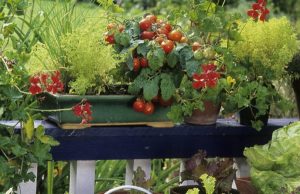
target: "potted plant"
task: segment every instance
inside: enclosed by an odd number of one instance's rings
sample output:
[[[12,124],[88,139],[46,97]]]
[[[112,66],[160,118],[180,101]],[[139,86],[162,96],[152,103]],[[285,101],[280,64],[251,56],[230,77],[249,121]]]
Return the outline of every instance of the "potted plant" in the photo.
[[[272,83],[275,80],[279,80],[286,74],[285,69],[286,65],[290,62],[297,51],[297,47],[296,36],[292,27],[292,26],[286,17],[277,18],[273,18],[267,21],[266,18],[269,11],[266,7],[268,3],[265,1],[257,1],[257,3],[253,3],[252,8],[248,11],[248,15],[252,18],[239,24],[239,32],[241,40],[231,44],[230,49],[235,55],[240,70],[240,74],[236,75],[239,82],[240,87],[235,90],[230,96],[225,104],[229,107],[234,107],[241,110],[240,112],[242,124],[251,125],[258,129],[262,126],[267,123],[269,109],[269,105],[273,102],[282,102],[283,100],[279,95]],[[241,117],[245,115],[250,115],[245,120]],[[265,118],[261,116],[266,114],[267,114]],[[280,103],[286,106],[287,103]]]
[[[268,144],[262,145],[258,145],[249,148],[245,148],[244,153],[251,168],[250,171],[251,181],[252,183],[260,193],[299,193],[300,188],[299,155],[298,151],[300,146],[299,142],[300,134],[300,122],[296,122],[281,128],[273,132],[272,138]]]
[[[287,69],[288,73],[291,75],[291,79],[292,85],[295,95],[297,105],[298,109],[298,114],[300,117],[300,87],[299,89],[300,82],[299,78],[300,68],[299,63],[300,65],[300,53],[298,52],[293,58],[293,60],[288,64]]]
[[[231,92],[236,85],[233,76],[234,71],[236,68],[234,64],[233,57],[228,48],[229,44],[222,43],[237,40],[237,24],[236,20],[240,17],[236,14],[231,14],[225,13],[223,7],[207,0],[205,1],[193,1],[181,11],[187,13],[183,16],[177,13],[174,14],[183,18],[176,18],[188,24],[187,27],[189,32],[189,36],[188,44],[176,50],[180,59],[189,59],[185,61],[180,61],[184,71],[184,75],[174,97],[175,101],[168,115],[173,122],[182,123],[183,121],[194,124],[215,124],[218,117],[220,108],[226,96],[225,94]]]
[[[80,28],[70,33],[64,35],[61,39],[61,48],[63,56],[63,64],[53,61],[47,71],[52,73],[32,73],[31,85],[30,92],[34,95],[44,91],[52,93],[61,92],[72,94],[80,94],[85,96],[47,95],[51,105],[60,103],[57,107],[45,106],[44,109],[57,108],[57,112],[50,118],[61,124],[83,121],[83,127],[92,125],[85,123],[89,122],[108,124],[112,125],[115,123],[119,125],[128,124],[149,124],[153,126],[158,122],[167,121],[166,113],[171,102],[174,91],[181,74],[181,69],[177,62],[177,59],[169,53],[179,44],[183,34],[181,31],[175,29],[167,22],[157,20],[156,16],[152,15],[148,15],[143,18],[138,18],[130,20],[125,20],[124,24],[120,23],[109,23],[106,27],[107,31],[104,38],[99,43],[99,35],[104,33],[104,26],[100,27],[94,23],[88,22]],[[102,98],[102,103],[101,107],[96,107],[94,103],[96,98]],[[91,94],[95,94],[100,96],[87,96]],[[72,127],[72,125],[64,125],[64,127]],[[72,110],[77,117],[72,116]],[[115,108],[110,105],[107,103],[113,104]],[[69,102],[67,98],[73,99]],[[107,97],[102,94],[109,94]],[[170,126],[170,122],[165,123]],[[126,94],[122,97],[120,94]],[[62,121],[65,116],[66,120]],[[114,48],[116,52],[111,49]]]
[[[207,192],[207,178],[205,174],[215,179],[213,188],[213,193],[236,193],[238,192],[232,189],[232,183],[235,177],[235,171],[233,167],[233,159],[213,158],[206,159],[206,152],[201,150],[189,159],[184,163],[185,169],[181,174],[182,180],[180,181],[191,180],[195,181],[196,185],[182,186],[172,188],[170,193],[172,194],[180,193],[184,194],[190,189],[195,188],[199,189],[197,193],[205,193],[205,189]]]

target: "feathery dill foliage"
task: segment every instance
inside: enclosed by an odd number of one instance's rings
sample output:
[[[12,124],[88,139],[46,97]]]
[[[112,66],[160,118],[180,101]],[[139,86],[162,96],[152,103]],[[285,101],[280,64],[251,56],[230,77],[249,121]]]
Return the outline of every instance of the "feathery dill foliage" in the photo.
[[[236,44],[232,45],[232,49],[235,54],[240,61],[245,62],[250,62],[251,65],[256,66],[260,66],[262,65],[268,69],[273,71],[275,75],[280,76],[284,71],[284,67],[292,60],[293,56],[297,51],[296,35],[290,23],[287,18],[284,17],[279,19],[275,18],[268,20],[270,21],[260,22],[261,21],[256,22],[250,19],[245,23],[241,25],[241,36],[244,41],[240,41]],[[243,61],[248,60],[250,61]]]
[[[68,34],[62,38],[62,48],[65,54],[67,63],[66,67],[71,80],[69,84],[70,89],[70,93],[82,94],[95,93],[100,93],[104,91],[105,85],[109,84],[112,80],[109,75],[109,71],[115,67],[118,61],[117,61],[111,46],[106,45],[103,41],[99,40],[102,34],[104,33],[106,26],[104,21],[100,21],[94,22],[88,21],[79,28]]]

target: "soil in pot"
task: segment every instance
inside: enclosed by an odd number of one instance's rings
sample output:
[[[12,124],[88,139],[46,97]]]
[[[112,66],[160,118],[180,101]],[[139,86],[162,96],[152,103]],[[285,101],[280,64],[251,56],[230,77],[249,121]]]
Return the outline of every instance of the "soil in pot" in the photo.
[[[220,108],[221,106],[214,103],[210,101],[205,101],[204,104],[204,108],[206,108],[202,111],[198,109],[194,110],[192,116],[185,119],[185,122],[190,124],[201,125],[212,125],[216,123],[219,114]]]
[[[241,178],[237,178],[236,180],[236,184],[237,188],[240,193],[241,194],[256,194],[258,193],[254,186],[252,185],[250,177],[245,177]]]
[[[297,103],[298,113],[299,119],[300,117],[300,79],[294,79],[292,82],[293,89],[295,94],[295,98]]]

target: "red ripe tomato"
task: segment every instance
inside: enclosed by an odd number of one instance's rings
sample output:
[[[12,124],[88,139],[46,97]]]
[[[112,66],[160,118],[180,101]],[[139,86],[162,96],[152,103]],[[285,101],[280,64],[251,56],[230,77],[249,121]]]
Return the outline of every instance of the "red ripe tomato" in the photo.
[[[147,102],[145,105],[143,112],[144,114],[148,115],[153,114],[155,108],[154,107],[153,103],[151,102]]]
[[[116,28],[118,26],[114,23],[109,23],[107,26],[107,30],[111,30]]]
[[[180,43],[187,43],[188,41],[188,39],[184,36],[183,35],[180,41]]]
[[[144,111],[145,105],[144,101],[140,99],[136,99],[136,100],[133,104],[133,109],[138,112],[143,112]]]
[[[168,39],[170,40],[179,42],[180,41],[182,37],[182,33],[180,31],[174,30],[172,31],[168,34]]]
[[[167,23],[166,23],[162,26],[169,32],[173,31],[172,30],[172,28],[171,24]]]
[[[133,69],[135,72],[139,71],[140,67],[140,62],[138,58],[134,58],[133,61]]]
[[[145,40],[146,38],[148,40],[152,40],[156,34],[155,32],[149,31],[143,31],[141,34],[141,39]]]
[[[156,23],[157,19],[157,17],[156,16],[151,14],[152,15],[148,15],[145,17],[146,19],[151,21],[151,23]]]
[[[201,44],[198,42],[194,42],[192,45],[192,50],[195,51],[201,48]]]
[[[164,40],[161,44],[161,46],[163,49],[165,53],[169,53],[173,50],[174,46],[174,42],[170,40]]]
[[[113,34],[111,35],[106,35],[105,37],[105,41],[109,43],[110,44],[114,44],[115,42],[114,35]]]
[[[158,30],[157,28],[157,33],[160,34],[165,34],[163,35],[168,36],[169,32],[166,28],[159,28]]]
[[[160,105],[165,107],[170,106],[173,102],[173,98],[168,99],[170,100],[164,100],[160,95],[159,97],[159,101]]]
[[[161,44],[164,40],[163,36],[159,36],[155,38],[155,41],[160,44]]]
[[[148,30],[152,25],[151,21],[145,18],[143,19],[139,22],[139,26],[142,31]]]
[[[140,62],[141,67],[145,68],[148,67],[148,60],[146,58],[142,58],[141,57]]]

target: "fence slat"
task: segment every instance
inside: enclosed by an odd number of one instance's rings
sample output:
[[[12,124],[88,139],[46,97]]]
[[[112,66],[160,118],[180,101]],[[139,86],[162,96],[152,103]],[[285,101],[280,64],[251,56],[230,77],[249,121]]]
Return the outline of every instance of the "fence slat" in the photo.
[[[95,180],[95,167],[96,161],[94,160],[89,160],[87,161],[71,161],[70,168],[70,184],[69,193],[72,194],[94,194]]]

